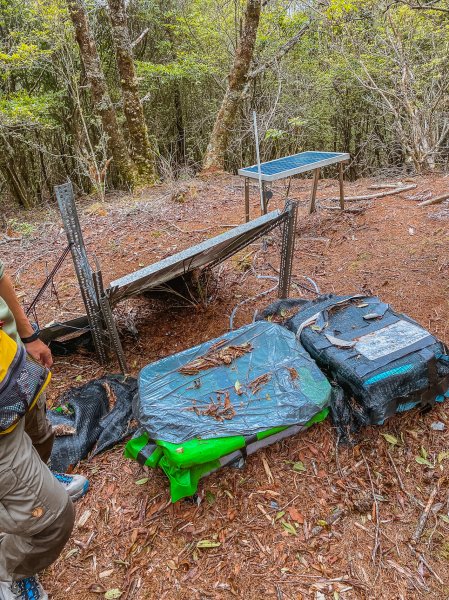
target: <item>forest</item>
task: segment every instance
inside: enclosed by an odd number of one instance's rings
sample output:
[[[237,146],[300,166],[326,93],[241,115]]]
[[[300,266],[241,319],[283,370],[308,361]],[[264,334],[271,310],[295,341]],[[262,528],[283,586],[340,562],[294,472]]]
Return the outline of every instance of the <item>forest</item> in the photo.
[[[254,109],[259,119],[262,161],[310,149],[349,152],[352,160],[346,172],[351,180],[377,173],[425,173],[448,165],[449,5],[445,0],[303,0],[25,0],[0,0],[0,194],[5,201],[28,207],[50,200],[54,186],[70,178],[79,193],[103,195],[108,189],[134,189],[145,184],[190,177],[201,171],[224,170],[233,173],[242,165],[256,162],[251,114]]]
[[[449,0],[0,0],[0,600],[261,600],[443,600],[449,598],[449,317]]]

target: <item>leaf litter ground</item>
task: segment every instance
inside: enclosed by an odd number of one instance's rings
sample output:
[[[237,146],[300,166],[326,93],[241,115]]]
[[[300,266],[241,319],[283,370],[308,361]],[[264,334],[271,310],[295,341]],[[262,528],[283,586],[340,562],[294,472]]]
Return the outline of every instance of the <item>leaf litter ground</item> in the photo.
[[[183,501],[171,506],[165,476],[123,459],[121,446],[78,467],[91,480],[91,491],[77,506],[77,526],[60,559],[43,575],[43,582],[54,600],[103,598],[142,599],[270,598],[281,599],[449,599],[449,529],[447,472],[449,443],[447,407],[442,405],[425,415],[410,413],[389,420],[384,427],[364,429],[358,446],[336,448],[336,435],[329,420],[249,458],[244,470],[224,469],[201,482],[198,502]],[[305,275],[313,278],[324,292],[378,294],[398,310],[406,312],[448,344],[449,218],[446,205],[418,209],[415,198],[405,194],[349,206],[356,212],[321,211],[309,217],[305,208],[311,182],[300,179],[293,182],[291,195],[301,201],[294,269],[294,296],[313,297],[304,291]],[[157,186],[133,198],[115,195],[102,205],[86,199],[80,201],[81,222],[90,248],[100,260],[107,281],[166,256],[243,221],[243,182],[233,176],[192,180],[182,203],[174,202],[171,186]],[[221,335],[228,327],[233,307],[271,287],[273,282],[256,276],[276,276],[280,239],[275,232],[263,244],[258,242],[221,266],[192,293],[172,294],[167,300],[143,299],[125,302],[116,309],[133,375],[149,362]],[[2,244],[1,255],[13,274],[23,301],[29,302],[66,243],[55,209],[48,208],[35,216],[37,230],[19,241]],[[41,323],[73,316],[82,309],[72,267],[67,261],[55,282],[55,292],[46,296],[38,314]],[[54,402],[64,389],[105,373],[88,354],[56,359],[50,402]],[[250,322],[254,311],[276,298],[275,293],[241,305],[235,317],[235,327]],[[413,178],[419,190],[441,194],[448,182],[442,177]],[[4,207],[4,230],[13,217],[16,223],[30,220],[29,214]],[[366,193],[373,179],[348,185],[348,196]],[[334,196],[337,189],[334,181],[321,183],[321,198]],[[252,188],[253,216],[257,215],[257,187]],[[277,185],[274,198],[282,198],[283,186]],[[418,529],[427,508],[427,517],[420,533]]]

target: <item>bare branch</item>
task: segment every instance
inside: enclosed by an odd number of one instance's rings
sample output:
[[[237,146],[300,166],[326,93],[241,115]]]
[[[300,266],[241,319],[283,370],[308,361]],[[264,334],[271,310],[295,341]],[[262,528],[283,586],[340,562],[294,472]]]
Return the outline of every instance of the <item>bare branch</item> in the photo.
[[[131,47],[133,48],[141,42],[149,32],[150,28],[149,27],[145,29],[144,29],[140,35],[131,43]]]
[[[305,25],[289,40],[282,46],[281,46],[276,54],[266,62],[256,68],[248,74],[247,79],[248,81],[253,79],[269,68],[277,62],[291,50],[299,41],[303,37],[310,27],[310,22]]]

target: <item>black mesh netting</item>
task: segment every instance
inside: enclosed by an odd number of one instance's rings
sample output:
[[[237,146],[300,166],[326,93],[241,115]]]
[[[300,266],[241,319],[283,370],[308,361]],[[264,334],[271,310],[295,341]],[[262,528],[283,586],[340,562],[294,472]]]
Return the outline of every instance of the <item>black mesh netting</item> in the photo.
[[[51,458],[51,468],[56,471],[65,472],[69,466],[76,464],[91,452],[95,455],[115,445],[134,432],[135,428],[132,415],[132,400],[137,391],[137,382],[135,378],[118,375],[112,375],[91,381],[80,387],[70,389],[60,399],[58,408],[48,411],[48,416],[55,430],[56,436]]]
[[[301,300],[296,306],[293,299],[288,306],[279,301],[267,307],[262,314],[270,320],[276,320],[292,331],[296,333],[304,347],[330,379],[343,388],[345,394],[333,394],[331,413],[341,438],[347,440],[365,424],[382,424],[389,416],[415,407],[428,408],[448,395],[449,383],[449,357],[443,344],[408,316],[396,312],[379,298],[360,295],[344,296],[326,295],[305,303]]]

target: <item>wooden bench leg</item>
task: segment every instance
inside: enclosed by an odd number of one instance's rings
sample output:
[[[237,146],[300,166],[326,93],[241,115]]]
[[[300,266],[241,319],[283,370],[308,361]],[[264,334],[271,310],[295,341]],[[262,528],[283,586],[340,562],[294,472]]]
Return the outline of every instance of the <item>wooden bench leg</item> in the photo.
[[[339,196],[340,208],[342,211],[345,209],[344,198],[344,176],[343,163],[339,163],[339,190],[340,194]]]
[[[245,221],[249,223],[250,217],[250,212],[249,191],[249,178],[245,178],[244,188],[245,200]]]
[[[309,213],[311,214],[315,212],[316,212],[316,198],[318,183],[320,175],[320,169],[315,169],[313,173],[313,182],[311,198],[310,207]]]

